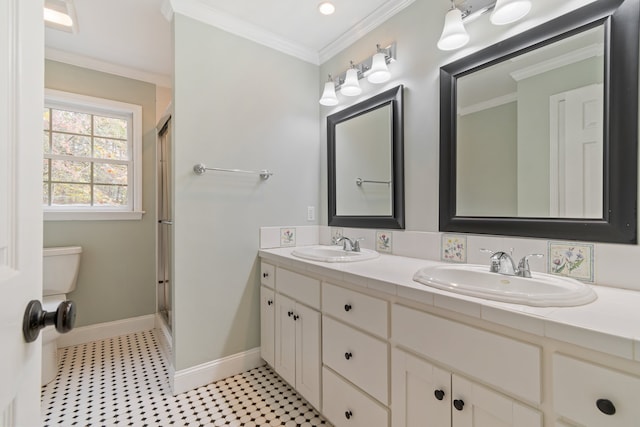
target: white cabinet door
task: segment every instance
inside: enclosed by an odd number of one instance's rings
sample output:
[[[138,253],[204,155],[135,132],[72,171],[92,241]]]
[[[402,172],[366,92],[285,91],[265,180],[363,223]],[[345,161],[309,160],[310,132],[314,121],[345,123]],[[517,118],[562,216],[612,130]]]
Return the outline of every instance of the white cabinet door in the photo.
[[[541,413],[520,403],[494,391],[479,385],[457,375],[452,375],[452,427],[542,427],[542,418]]]
[[[314,407],[320,408],[321,342],[320,336],[321,330],[321,317],[319,312],[297,303],[295,310],[294,317],[294,321],[296,328],[296,379],[295,384],[296,390],[302,394]]]
[[[274,291],[264,286],[261,286],[261,356],[263,360],[273,367],[275,359],[275,295]]]
[[[442,427],[451,425],[451,377],[450,373],[404,351],[394,348],[392,354],[392,427]]]
[[[278,293],[275,303],[276,310],[275,317],[275,362],[274,367],[277,373],[292,386],[295,387],[295,369],[296,359],[295,355],[296,349],[295,341],[296,337],[296,325],[293,316],[296,302]]]

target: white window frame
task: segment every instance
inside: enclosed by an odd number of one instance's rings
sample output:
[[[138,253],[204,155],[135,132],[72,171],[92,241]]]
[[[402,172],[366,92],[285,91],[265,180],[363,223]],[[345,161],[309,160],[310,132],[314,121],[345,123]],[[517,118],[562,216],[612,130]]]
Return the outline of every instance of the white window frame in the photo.
[[[129,205],[121,207],[106,207],[102,206],[90,207],[56,206],[44,206],[44,221],[87,220],[140,220],[144,212],[142,208],[142,107],[138,105],[45,88],[45,107],[101,115],[126,115],[131,117],[132,128],[130,131],[132,160],[131,165],[134,170],[129,172],[128,186],[127,190],[129,199]]]

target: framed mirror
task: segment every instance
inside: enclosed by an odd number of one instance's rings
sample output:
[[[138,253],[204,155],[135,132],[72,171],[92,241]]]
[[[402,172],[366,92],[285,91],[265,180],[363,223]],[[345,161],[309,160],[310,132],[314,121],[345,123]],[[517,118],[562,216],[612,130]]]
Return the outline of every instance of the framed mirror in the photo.
[[[600,0],[535,28],[442,67],[440,74],[440,230],[488,234],[621,243],[637,243],[638,80],[639,32],[639,0]]]
[[[404,229],[404,171],[403,148],[403,86],[400,85],[327,117],[328,188],[329,226],[399,229]]]

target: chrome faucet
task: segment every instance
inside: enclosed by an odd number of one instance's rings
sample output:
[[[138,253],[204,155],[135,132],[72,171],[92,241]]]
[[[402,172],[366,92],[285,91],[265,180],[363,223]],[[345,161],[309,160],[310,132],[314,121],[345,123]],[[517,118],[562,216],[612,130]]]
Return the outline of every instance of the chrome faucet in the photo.
[[[341,242],[343,243],[343,250],[346,251],[360,252],[360,241],[364,240],[364,238],[358,238],[353,240],[349,238],[344,236],[341,236],[336,239],[335,240],[335,244],[337,244]]]
[[[529,265],[528,258],[533,257],[542,258],[543,254],[529,254],[520,259],[517,268],[510,254],[502,251],[493,252],[493,251],[486,249],[481,249],[481,251],[491,253],[490,260],[490,272],[493,272],[505,275],[517,276],[530,278],[531,274]]]

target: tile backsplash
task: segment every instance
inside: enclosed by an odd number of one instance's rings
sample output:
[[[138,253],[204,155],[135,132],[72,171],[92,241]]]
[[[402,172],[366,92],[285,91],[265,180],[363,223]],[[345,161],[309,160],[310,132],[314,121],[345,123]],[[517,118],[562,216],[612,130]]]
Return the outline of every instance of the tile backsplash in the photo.
[[[331,245],[334,237],[343,235],[352,238],[365,238],[361,243],[362,247],[384,253],[422,259],[489,265],[489,255],[480,249],[510,252],[516,262],[525,255],[542,253],[543,257],[531,257],[529,260],[531,271],[565,275],[585,282],[640,291],[640,282],[637,278],[635,266],[640,260],[640,246],[634,245],[556,241],[541,239],[451,233],[364,229],[358,228],[340,228],[324,226],[290,226],[286,227],[264,227],[260,229],[260,247],[264,249],[291,246],[302,246],[318,244]],[[282,234],[289,230],[287,237]]]

